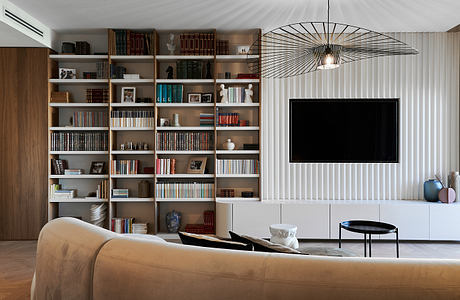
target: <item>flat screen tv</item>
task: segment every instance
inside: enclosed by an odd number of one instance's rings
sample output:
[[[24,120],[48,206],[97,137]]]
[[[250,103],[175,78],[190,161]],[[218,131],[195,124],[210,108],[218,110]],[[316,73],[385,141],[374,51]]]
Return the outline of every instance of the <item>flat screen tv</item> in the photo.
[[[290,162],[296,163],[399,163],[399,99],[290,99],[289,105],[290,123]]]

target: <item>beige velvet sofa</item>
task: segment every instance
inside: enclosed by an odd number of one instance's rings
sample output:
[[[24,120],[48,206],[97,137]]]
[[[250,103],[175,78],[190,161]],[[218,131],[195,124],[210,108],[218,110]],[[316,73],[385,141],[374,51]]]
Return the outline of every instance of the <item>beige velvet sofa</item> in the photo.
[[[122,236],[72,218],[61,218],[49,222],[40,233],[38,244],[35,276],[32,285],[32,299],[195,299],[199,300],[232,299],[399,299],[460,299],[460,261],[450,260],[355,258],[326,257],[250,252],[204,248],[168,243],[158,238],[147,238]]]

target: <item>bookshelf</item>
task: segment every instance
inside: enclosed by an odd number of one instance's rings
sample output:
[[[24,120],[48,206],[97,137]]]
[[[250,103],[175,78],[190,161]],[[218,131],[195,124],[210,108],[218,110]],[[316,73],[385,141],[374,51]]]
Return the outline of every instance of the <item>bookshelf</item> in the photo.
[[[139,222],[148,223],[148,233],[169,238],[177,238],[177,234],[166,233],[165,214],[173,209],[182,213],[181,230],[188,224],[203,223],[203,211],[215,211],[217,201],[260,201],[260,160],[261,80],[257,78],[236,78],[238,74],[248,74],[247,59],[261,59],[260,55],[236,55],[237,45],[251,45],[261,37],[261,29],[220,32],[214,29],[204,30],[131,30],[130,35],[141,34],[144,38],[144,49],[124,48],[117,47],[117,28],[95,34],[75,33],[63,34],[61,40],[89,40],[95,54],[89,55],[65,55],[50,53],[49,58],[48,110],[49,114],[49,185],[56,184],[79,190],[73,199],[54,199],[49,197],[49,220],[61,216],[80,216],[87,221],[89,205],[105,203],[107,207],[105,227],[111,229],[111,219],[134,217]],[[107,133],[107,149],[54,149],[52,143],[54,133],[97,133]],[[71,114],[81,112],[102,111],[107,114],[108,124],[101,126],[72,127],[67,124]],[[245,89],[249,83],[253,85],[253,103],[220,103],[220,84],[228,87]],[[222,160],[238,165],[237,161],[250,160],[259,162],[257,174],[217,174],[217,163]],[[210,41],[204,49],[196,55],[181,54],[179,38],[183,35],[197,34]],[[180,197],[158,196],[159,187],[169,185],[195,189],[194,184],[200,185],[202,196]],[[134,115],[134,113],[153,115],[152,120],[135,126],[115,126],[113,117],[121,115]],[[51,159],[67,160],[70,168],[84,168],[84,174],[76,175],[53,174]],[[161,147],[162,139],[172,136],[177,139],[203,140],[207,141],[194,148],[185,148],[178,144],[174,147]],[[102,103],[86,103],[86,89],[107,89],[107,100]],[[81,71],[94,71],[99,62],[105,62],[107,66],[107,78],[82,79]],[[180,86],[181,102],[157,102],[169,86]],[[206,158],[206,171],[202,174],[187,174],[187,167],[191,158]],[[247,122],[242,126],[222,126],[219,122],[219,113],[230,113]],[[176,169],[174,174],[156,174],[157,159],[174,161]],[[124,162],[138,166],[136,174],[112,173],[112,164]],[[73,100],[68,103],[51,102],[52,91],[69,91]],[[94,191],[101,180],[107,180],[106,198],[99,199],[85,195]],[[77,68],[77,79],[57,79],[58,68]],[[89,167],[92,161],[105,161],[107,171],[103,174],[89,174]],[[135,98],[145,99],[141,102],[121,102],[124,88],[135,88]],[[207,103],[200,102],[194,103],[188,101],[188,95],[195,94],[212,94],[212,101]],[[160,118],[173,120],[172,114],[179,114],[180,127],[160,125]],[[138,183],[147,181],[149,188],[148,197],[138,197]],[[171,32],[175,35],[176,50],[174,55],[170,54],[166,46]],[[129,191],[129,198],[113,198],[110,191],[121,188]],[[201,126],[200,119],[201,114],[214,117],[210,126]],[[139,78],[111,77],[121,69],[127,74],[139,74]],[[223,149],[223,143],[230,138],[236,145],[235,151]],[[227,53],[218,46],[221,40],[228,41]],[[199,77],[183,78],[195,72],[195,68],[202,69]],[[168,79],[166,72],[170,65],[173,69],[173,79]],[[121,149],[122,145],[130,145],[137,145],[137,149]],[[253,144],[249,150],[245,148],[244,144]],[[175,93],[175,87],[171,87],[171,96]]]

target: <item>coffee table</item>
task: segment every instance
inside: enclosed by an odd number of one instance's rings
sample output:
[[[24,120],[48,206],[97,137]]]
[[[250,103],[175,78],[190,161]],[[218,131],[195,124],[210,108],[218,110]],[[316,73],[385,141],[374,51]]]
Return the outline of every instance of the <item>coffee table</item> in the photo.
[[[396,237],[396,248],[397,258],[399,258],[399,243],[398,228],[391,224],[380,222],[375,221],[359,220],[352,220],[339,223],[339,248],[341,248],[341,235],[342,228],[351,232],[360,233],[364,234],[364,257],[367,257],[367,235],[369,235],[369,257],[373,256],[371,250],[372,245],[372,241],[371,234],[384,234],[395,233]]]

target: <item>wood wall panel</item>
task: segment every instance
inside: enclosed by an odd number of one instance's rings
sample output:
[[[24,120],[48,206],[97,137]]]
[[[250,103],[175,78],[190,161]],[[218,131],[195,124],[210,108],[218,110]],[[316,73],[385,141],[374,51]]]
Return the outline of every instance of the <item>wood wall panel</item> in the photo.
[[[40,230],[47,220],[47,76],[47,64],[48,48],[0,48],[0,137],[1,141],[0,146],[0,240],[37,239]]]

